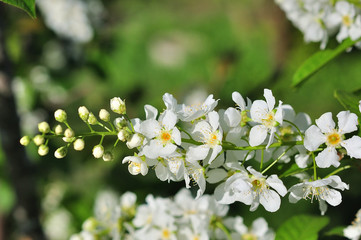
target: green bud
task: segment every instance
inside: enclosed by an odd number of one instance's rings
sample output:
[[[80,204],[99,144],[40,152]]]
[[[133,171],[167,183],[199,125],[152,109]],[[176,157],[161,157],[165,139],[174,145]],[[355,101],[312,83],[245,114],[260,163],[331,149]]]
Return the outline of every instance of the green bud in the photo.
[[[56,127],[54,129],[55,134],[57,135],[61,135],[63,133],[63,129],[61,125],[57,124],[59,125],[56,125]]]
[[[126,108],[125,101],[121,100],[119,97],[115,97],[110,100],[110,107],[113,112],[121,114],[126,114]]]
[[[95,125],[99,122],[98,121],[94,114],[90,112],[88,118],[88,120],[87,120],[89,124],[94,125]]]
[[[103,109],[101,109],[99,113],[99,118],[104,121],[107,122],[109,122],[110,118],[110,114],[107,110]]]
[[[50,132],[50,127],[48,123],[46,122],[42,122],[38,124],[38,128],[39,132],[43,133],[47,133]]]
[[[48,154],[49,150],[49,147],[45,145],[41,144],[43,145],[40,145],[38,149],[38,153],[40,156],[44,156]]]
[[[67,128],[64,133],[64,136],[67,138],[71,138],[75,136],[75,134],[73,130],[69,128]]]
[[[31,140],[29,136],[23,136],[20,140],[20,144],[24,146],[27,146],[30,142]]]
[[[92,152],[93,156],[96,158],[101,158],[103,156],[104,152],[104,147],[102,145],[98,144],[99,145],[94,146]]]
[[[128,140],[130,135],[125,129],[121,129],[118,133],[117,136],[120,141],[124,142]]]
[[[65,157],[67,153],[67,148],[68,147],[64,146],[59,148],[55,151],[54,156],[59,159],[60,159]]]
[[[82,229],[89,232],[93,232],[97,228],[98,224],[97,220],[93,217],[88,218],[84,223],[83,222]]]
[[[82,151],[84,149],[85,145],[85,143],[83,139],[76,139],[73,144],[75,150],[78,151]]]
[[[88,120],[89,114],[89,110],[84,106],[82,106],[78,108],[78,112],[79,116],[84,122]]]
[[[67,119],[67,115],[65,111],[61,109],[59,109],[55,111],[54,115],[55,119],[59,122],[65,122]]]
[[[104,153],[103,158],[104,161],[111,161],[115,158],[113,158],[113,154],[109,151],[108,151]]]
[[[114,120],[114,124],[118,130],[119,130],[127,126],[128,125],[128,121],[123,117],[119,117]]]
[[[44,136],[40,135],[36,135],[33,139],[33,140],[35,144],[35,145],[39,146],[43,144],[45,141],[45,140]]]

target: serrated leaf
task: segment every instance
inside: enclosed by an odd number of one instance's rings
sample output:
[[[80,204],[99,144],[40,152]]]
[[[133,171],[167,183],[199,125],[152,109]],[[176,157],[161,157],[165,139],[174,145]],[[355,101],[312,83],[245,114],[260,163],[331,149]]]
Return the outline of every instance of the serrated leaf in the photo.
[[[8,4],[12,5],[21,9],[28,13],[32,18],[36,18],[35,4],[35,0],[0,0],[1,1]]]
[[[333,49],[328,49],[320,51],[316,53],[306,60],[297,70],[293,77],[292,84],[293,87],[297,87],[301,85],[303,83],[310,77],[318,71],[323,67],[329,62],[352,46],[357,42],[361,40],[359,39],[353,41],[349,38],[348,38],[342,42],[337,48]]]
[[[361,99],[361,98],[352,93],[340,90],[335,90],[334,95],[334,96],[346,110],[349,110],[357,115],[358,115],[359,118],[361,118],[361,114],[359,110],[359,102]]]
[[[290,240],[288,239],[297,240],[318,240],[318,233],[321,229],[327,225],[329,221],[329,217],[325,217],[306,215],[298,215],[291,218],[282,224],[279,228],[276,233],[276,240]]]

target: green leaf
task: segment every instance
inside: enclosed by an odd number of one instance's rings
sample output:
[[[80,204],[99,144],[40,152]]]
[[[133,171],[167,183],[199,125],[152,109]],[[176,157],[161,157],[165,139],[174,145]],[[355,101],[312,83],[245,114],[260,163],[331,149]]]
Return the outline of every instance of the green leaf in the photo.
[[[35,4],[35,0],[0,0],[1,1],[8,4],[12,5],[21,9],[28,13],[32,18],[36,18]]]
[[[318,71],[329,62],[342,53],[346,51],[349,47],[353,46],[356,42],[360,41],[360,39],[353,41],[349,38],[345,40],[336,48],[334,49],[328,49],[320,51],[316,53],[306,60],[297,70],[293,77],[292,84],[293,87],[297,87],[301,85],[303,83],[310,77]]]
[[[359,101],[361,100],[360,96],[357,96],[356,94],[340,90],[335,90],[334,95],[334,96],[346,110],[349,110],[357,115],[358,115],[359,118],[361,118],[361,114],[359,110]]]
[[[332,236],[334,235],[343,237],[344,236],[343,231],[345,227],[346,229],[346,226],[339,226],[337,227],[336,227],[328,231],[323,235],[328,236]]]
[[[312,167],[307,168],[303,168],[303,169],[299,167],[295,162],[294,164],[293,164],[284,172],[279,176],[281,178],[291,176],[298,173],[304,172],[312,168]]]
[[[318,233],[321,229],[327,225],[329,221],[329,217],[323,217],[307,215],[298,215],[289,219],[280,226],[276,233],[276,240],[290,240],[288,239],[297,240],[318,240]]]

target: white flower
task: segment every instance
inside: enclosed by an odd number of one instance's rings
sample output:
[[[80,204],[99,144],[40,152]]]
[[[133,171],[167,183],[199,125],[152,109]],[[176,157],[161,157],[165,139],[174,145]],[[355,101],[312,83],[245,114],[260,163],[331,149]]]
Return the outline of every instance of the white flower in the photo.
[[[244,223],[242,217],[236,216],[238,217],[226,219],[225,221],[227,226],[232,230],[234,230],[235,231],[231,233],[232,239],[247,239],[268,240],[272,240],[275,238],[275,234],[272,229],[269,228],[267,223],[265,219],[261,217],[260,217],[253,221],[252,225],[249,229]]]
[[[289,201],[294,204],[302,198],[307,199],[311,199],[311,203],[315,199],[319,201],[321,213],[322,215],[326,212],[327,208],[326,202],[331,205],[335,206],[339,205],[342,201],[342,197],[340,192],[334,189],[344,190],[349,188],[349,186],[343,182],[339,176],[334,175],[327,178],[313,181],[306,181],[302,183],[297,184],[293,186],[289,189],[290,194],[289,197]]]
[[[344,236],[348,238],[353,240],[357,240],[360,238],[361,234],[361,209],[356,213],[356,217],[355,220],[351,223],[353,224],[347,227],[343,230]]]
[[[133,134],[127,142],[126,144],[129,149],[140,147],[143,143],[144,138],[143,137],[141,134],[137,133],[136,133],[134,134]]]
[[[129,163],[128,168],[129,172],[133,175],[136,175],[140,173],[144,176],[145,175],[148,173],[148,168],[147,164],[143,161],[141,157],[135,156],[128,156],[124,158],[122,162],[123,164],[127,162]]]
[[[272,143],[274,135],[276,131],[276,126],[282,124],[283,118],[283,114],[281,106],[283,102],[279,101],[278,110],[274,109],[275,103],[275,99],[272,94],[272,91],[268,89],[264,89],[264,96],[266,101],[261,100],[257,100],[253,102],[250,112],[253,121],[260,124],[253,127],[251,129],[249,137],[249,142],[251,146],[257,146],[263,143],[267,136],[267,133],[270,132],[270,135],[267,147]]]
[[[324,114],[318,119],[315,121],[317,126],[313,125],[305,131],[304,147],[310,151],[315,151],[321,144],[326,143],[326,148],[316,156],[316,162],[318,167],[322,168],[326,168],[332,165],[336,167],[340,165],[339,158],[336,148],[344,147],[350,157],[361,158],[361,138],[357,136],[353,136],[353,137],[344,141],[344,134],[352,132],[357,130],[357,115],[348,111],[342,111],[337,115],[338,121],[338,129],[335,128],[335,124],[332,118],[332,113],[330,112]]]
[[[208,114],[208,121],[201,121],[196,124],[194,129],[192,133],[195,140],[203,143],[204,144],[196,147],[191,146],[187,152],[186,156],[186,160],[192,162],[199,160],[204,160],[210,152],[209,163],[213,161],[222,150],[222,130],[219,125],[219,116],[217,112],[213,111]]]
[[[235,201],[239,201],[251,206],[250,210],[254,211],[258,208],[259,204],[263,205],[267,211],[274,212],[278,210],[281,204],[281,200],[279,195],[283,196],[288,192],[282,181],[275,174],[268,177],[264,176],[260,173],[256,171],[251,167],[246,168],[251,175],[250,177],[247,172],[243,171],[241,173],[237,173],[231,176],[225,183],[218,186],[215,191],[215,196],[219,203],[226,204],[230,204]],[[271,187],[277,191],[275,191],[269,188]]]
[[[206,182],[205,178],[204,171],[203,167],[201,166],[196,162],[192,163],[189,163],[186,167],[186,171],[187,175],[185,175],[185,180],[187,189],[188,188],[190,188],[190,180],[193,180],[199,187],[196,198],[197,199],[204,193],[206,186]]]
[[[175,113],[168,110],[163,113],[159,118],[159,121],[152,119],[148,119],[141,123],[140,128],[140,132],[150,140],[149,144],[145,145],[142,151],[144,155],[150,158],[154,159],[160,156],[167,156],[175,152],[177,148],[177,145],[181,145],[181,136],[180,132],[176,126],[177,121],[177,117]]]
[[[203,103],[199,103],[192,105],[188,106],[184,104],[178,106],[178,109],[177,114],[182,121],[189,122],[200,118],[210,112],[217,106],[218,102],[219,101],[214,99],[212,94],[207,97],[207,98]]]

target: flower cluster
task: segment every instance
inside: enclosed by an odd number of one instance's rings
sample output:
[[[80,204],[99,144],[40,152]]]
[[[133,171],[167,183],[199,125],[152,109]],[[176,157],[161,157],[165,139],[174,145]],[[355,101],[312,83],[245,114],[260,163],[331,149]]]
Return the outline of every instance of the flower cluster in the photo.
[[[94,209],[95,216],[89,218],[83,223],[81,232],[71,236],[70,240],[77,240],[84,239],[88,240],[97,239],[131,239],[135,240],[148,239],[170,240],[175,239],[183,240],[232,239],[253,239],[272,240],[275,236],[273,230],[269,228],[267,223],[264,218],[257,218],[249,229],[243,222],[243,218],[239,216],[233,217],[226,217],[228,210],[228,206],[220,204],[211,196],[204,195],[195,201],[189,190],[183,189],[174,196],[174,199],[155,197],[151,195],[146,196],[146,203],[138,206],[136,204],[136,194],[129,192],[124,193],[120,198],[109,192],[103,192],[97,197]]]
[[[48,154],[47,144],[50,138],[61,137],[66,144],[55,151],[55,157],[63,158],[72,144],[77,151],[84,148],[84,138],[91,136],[100,136],[101,140],[93,149],[93,156],[108,161],[113,160],[112,149],[106,151],[102,143],[104,138],[112,136],[116,138],[113,148],[120,142],[124,142],[129,149],[134,149],[134,155],[124,157],[122,162],[128,164],[128,170],[133,175],[146,175],[149,169],[154,169],[157,177],[162,181],[184,181],[187,188],[191,187],[191,182],[198,186],[197,198],[201,197],[206,189],[206,184],[217,184],[214,194],[219,203],[228,204],[238,201],[250,206],[250,210],[255,211],[261,204],[267,211],[274,212],[280,208],[282,198],[289,194],[289,201],[294,203],[302,199],[315,199],[319,201],[321,213],[325,213],[328,204],[336,207],[343,201],[340,191],[350,188],[336,174],[351,167],[342,159],[347,158],[361,159],[361,138],[355,134],[358,128],[358,116],[348,111],[342,111],[337,114],[338,122],[337,128],[330,112],[323,114],[315,121],[316,125],[312,125],[310,117],[304,113],[296,113],[291,106],[275,99],[271,90],[264,89],[264,100],[246,100],[237,92],[232,93],[232,98],[237,106],[215,111],[218,101],[211,95],[202,103],[190,106],[179,103],[169,92],[163,95],[165,110],[159,113],[157,109],[150,105],[144,107],[146,118],[142,120],[138,118],[130,119],[126,112],[125,101],[119,98],[113,98],[110,102],[111,111],[120,115],[112,122],[110,113],[103,108],[99,113],[99,119],[84,106],[79,108],[79,116],[88,126],[91,132],[77,134],[69,125],[65,111],[59,109],[55,113],[55,119],[61,124],[51,130],[49,124],[44,122],[39,124],[40,134],[32,138],[35,144],[39,146],[39,155]],[[287,177],[296,176],[301,182],[287,186]],[[320,177],[317,173],[318,168],[329,169],[328,175]],[[31,138],[26,136],[21,139],[22,145],[27,145]],[[95,131],[94,126],[101,127],[105,131]],[[62,126],[67,127],[63,133]]]
[[[341,42],[347,38],[351,38],[351,40],[356,40],[361,38],[361,11],[359,2],[345,0],[339,1],[317,0],[319,1],[307,0],[275,0],[278,5],[284,10],[288,19],[299,29],[303,32],[305,41],[308,42],[321,42],[321,49],[325,48],[330,35],[336,34],[336,38],[338,42]],[[361,48],[361,44],[359,41],[356,46]]]

